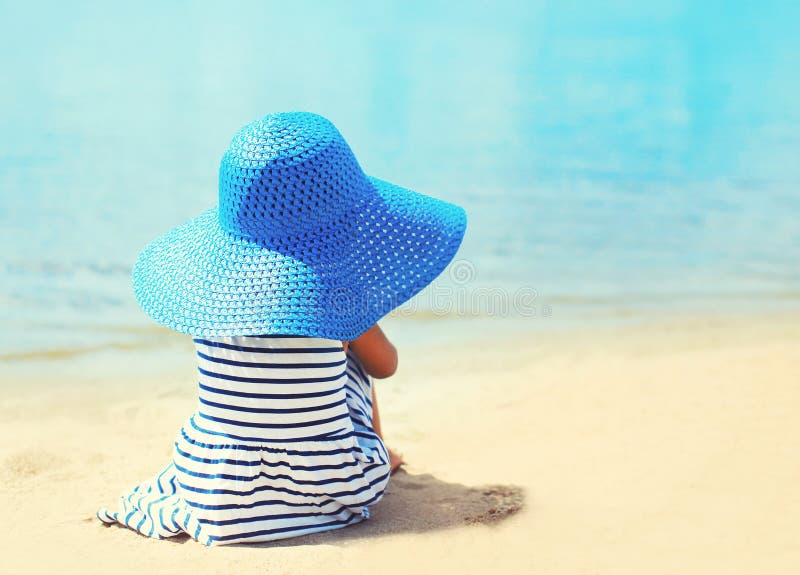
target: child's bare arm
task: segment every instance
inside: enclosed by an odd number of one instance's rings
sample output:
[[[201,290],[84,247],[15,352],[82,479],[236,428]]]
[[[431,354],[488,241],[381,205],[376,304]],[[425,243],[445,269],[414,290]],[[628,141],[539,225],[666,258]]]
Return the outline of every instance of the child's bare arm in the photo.
[[[349,342],[349,346],[357,355],[369,375],[378,379],[387,378],[394,374],[397,368],[398,360],[397,350],[377,324],[375,325],[354,340]]]

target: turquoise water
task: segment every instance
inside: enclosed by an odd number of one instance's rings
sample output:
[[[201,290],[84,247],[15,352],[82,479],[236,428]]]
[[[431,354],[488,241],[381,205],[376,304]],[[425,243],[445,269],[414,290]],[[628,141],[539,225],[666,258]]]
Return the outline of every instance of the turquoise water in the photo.
[[[238,127],[273,110],[312,110],[327,116],[341,129],[367,173],[464,205],[470,217],[461,270],[442,279],[468,304],[444,310],[429,293],[418,299],[412,323],[440,315],[515,316],[514,295],[528,289],[535,319],[645,313],[653,310],[793,306],[800,305],[800,39],[796,33],[800,4],[796,2],[542,2],[458,3],[334,3],[146,2],[110,7],[103,3],[0,4],[0,294],[3,358],[25,351],[80,348],[114,342],[133,346],[152,337],[149,320],[136,308],[129,285],[129,270],[140,248],[152,238],[215,203],[218,160]],[[509,309],[472,302],[470,293],[491,288],[512,303]]]

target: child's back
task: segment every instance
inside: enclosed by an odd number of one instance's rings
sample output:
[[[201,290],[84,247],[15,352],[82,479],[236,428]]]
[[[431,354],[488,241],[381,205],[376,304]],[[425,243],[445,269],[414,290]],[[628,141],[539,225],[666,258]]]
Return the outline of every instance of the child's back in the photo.
[[[171,462],[162,472],[121,497],[121,506],[117,511],[101,510],[97,516],[106,523],[120,522],[150,537],[169,537],[185,531],[206,545],[272,540],[345,526],[369,516],[368,506],[380,499],[390,476],[389,455],[372,426],[371,382],[354,353],[346,354],[340,341],[306,337],[258,336],[219,338],[195,338],[198,359],[199,399],[197,408],[178,433]]]

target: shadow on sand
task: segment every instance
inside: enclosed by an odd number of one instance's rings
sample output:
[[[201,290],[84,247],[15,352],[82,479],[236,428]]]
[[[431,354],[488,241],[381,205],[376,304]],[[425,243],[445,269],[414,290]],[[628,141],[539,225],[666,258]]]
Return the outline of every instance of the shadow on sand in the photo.
[[[491,485],[472,487],[442,481],[429,474],[413,475],[401,469],[393,475],[386,492],[379,503],[370,508],[371,515],[368,520],[344,528],[287,539],[254,544],[239,544],[231,546],[264,547],[284,547],[319,544],[335,544],[349,541],[402,533],[418,533],[477,524],[496,524],[520,510],[523,506],[525,496],[522,488],[508,485]]]
[[[410,474],[401,469],[394,474],[382,499],[370,509],[370,519],[343,528],[268,542],[233,544],[229,547],[289,547],[322,544],[334,545],[389,535],[405,533],[423,533],[436,530],[482,524],[486,525],[497,524],[522,509],[526,495],[521,487],[507,485],[488,485],[473,487],[442,481],[429,474]],[[194,542],[186,533],[163,540],[178,545]],[[90,516],[82,521],[96,524],[96,518]],[[122,525],[114,524],[116,528],[125,529]]]

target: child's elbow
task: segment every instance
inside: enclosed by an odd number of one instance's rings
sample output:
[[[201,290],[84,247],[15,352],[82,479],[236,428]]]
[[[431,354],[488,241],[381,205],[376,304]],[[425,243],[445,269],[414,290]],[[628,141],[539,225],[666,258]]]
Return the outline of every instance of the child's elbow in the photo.
[[[398,356],[396,350],[392,347],[391,353],[387,354],[387,357],[377,365],[373,366],[370,375],[377,379],[384,379],[390,377],[396,373],[398,365]]]

